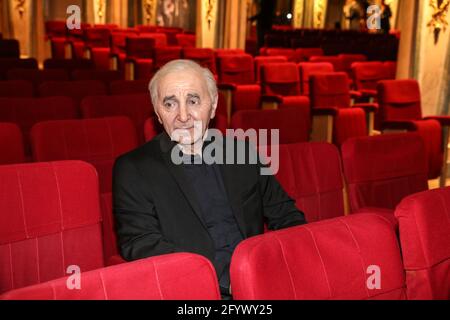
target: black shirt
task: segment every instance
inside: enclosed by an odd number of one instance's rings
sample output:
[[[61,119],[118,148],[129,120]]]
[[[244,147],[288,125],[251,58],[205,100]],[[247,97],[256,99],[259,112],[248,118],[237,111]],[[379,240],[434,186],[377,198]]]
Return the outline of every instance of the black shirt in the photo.
[[[214,243],[216,252],[214,264],[219,280],[220,287],[225,288],[229,288],[230,284],[229,268],[232,254],[235,247],[244,239],[236,221],[230,205],[223,181],[220,170],[217,164],[205,164],[198,155],[196,156],[183,156],[183,167],[187,178],[190,182],[199,202],[203,220]]]

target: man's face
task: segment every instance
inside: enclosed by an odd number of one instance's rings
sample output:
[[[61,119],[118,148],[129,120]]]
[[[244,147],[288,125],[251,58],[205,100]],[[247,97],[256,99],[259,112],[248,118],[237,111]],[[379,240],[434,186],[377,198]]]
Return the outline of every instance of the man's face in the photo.
[[[206,130],[210,119],[214,118],[217,102],[214,106],[207,89],[206,83],[202,76],[194,71],[190,70],[183,73],[169,73],[160,80],[158,86],[158,101],[155,109],[159,122],[163,124],[165,130],[173,140],[184,146],[192,145],[201,141]]]

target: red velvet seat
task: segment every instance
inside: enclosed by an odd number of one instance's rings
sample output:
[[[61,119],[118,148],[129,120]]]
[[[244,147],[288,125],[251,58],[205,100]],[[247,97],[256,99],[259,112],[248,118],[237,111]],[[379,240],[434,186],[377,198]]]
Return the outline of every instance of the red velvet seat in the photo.
[[[261,69],[264,64],[271,63],[278,63],[287,62],[287,58],[284,56],[257,56],[254,58],[256,78],[255,76],[255,78],[257,83],[261,82]]]
[[[20,56],[20,45],[18,40],[16,39],[0,39],[0,58],[17,58],[17,60]]]
[[[147,80],[121,80],[119,81],[114,81],[110,83],[110,87],[109,90],[111,95],[120,95],[135,94],[139,94],[144,93],[149,94],[149,88],[148,90],[149,81]]]
[[[195,61],[202,66],[208,68],[213,74],[217,74],[216,65],[216,61],[215,57],[214,52],[212,49],[208,48],[196,48],[184,47],[183,50],[182,55],[184,59],[192,60]]]
[[[76,81],[82,81],[91,80],[102,81],[107,87],[112,82],[122,80],[123,77],[119,71],[105,70],[88,70],[82,69],[80,70],[74,70],[72,73],[72,79]]]
[[[267,48],[265,51],[265,55],[270,56],[282,56],[286,57],[287,61],[292,62],[297,62],[295,51],[294,49],[286,48]]]
[[[112,169],[115,159],[122,154],[137,147],[136,131],[131,121],[126,117],[113,117],[109,118],[72,120],[65,120],[41,122],[32,127],[31,134],[33,157],[34,161],[77,160],[82,160],[93,164],[98,172],[101,192],[110,192],[112,185]]]
[[[260,129],[279,129],[279,143],[282,144],[308,141],[309,137],[310,123],[310,119],[309,108],[284,108],[286,109],[274,110],[242,110],[233,114],[231,121],[231,129],[242,129],[245,131],[249,129],[259,130]]]
[[[29,133],[31,128],[35,123],[49,120],[72,119],[79,118],[79,113],[77,105],[71,98],[65,97],[49,97],[47,98],[0,98],[0,121],[16,123],[20,128],[23,134],[24,138],[25,153],[27,157],[31,155],[29,137]]]
[[[7,75],[9,70],[14,69],[32,69],[37,70],[38,68],[38,64],[36,59],[32,58],[23,59],[15,58],[0,58],[0,80],[3,79],[7,79]]]
[[[427,174],[427,165],[423,142],[417,134],[409,133],[405,134],[389,134],[367,137],[363,137],[347,140],[342,146],[342,157],[345,176],[348,187],[349,202],[351,212],[357,212],[367,207],[387,208],[393,211],[403,198],[414,193],[428,189]]]
[[[353,63],[351,67],[354,81],[355,89],[360,92],[361,92],[364,97],[375,99],[377,95],[377,85],[379,81],[390,79],[388,74],[388,70],[383,62],[375,61],[368,62],[357,62]]]
[[[142,79],[149,80],[153,74],[154,64],[153,56],[154,56],[155,41],[157,41],[152,37],[126,37],[126,51],[125,68],[126,80],[135,80]]]
[[[111,192],[105,192],[100,195],[100,205],[102,217],[102,230],[103,250],[105,265],[120,264],[116,263],[117,259],[121,259],[120,263],[126,262],[120,256],[117,238],[113,213],[113,204],[112,206],[113,197]]]
[[[99,95],[107,95],[107,89],[106,85],[102,82],[97,80],[80,80],[78,81],[51,81],[45,82],[39,86],[39,94],[41,97],[58,96],[65,96],[70,97],[76,101],[80,103],[82,99],[88,96]]]
[[[95,65],[93,61],[92,60],[84,59],[46,59],[44,62],[44,69],[65,69],[70,74],[73,70],[80,69],[94,69]]]
[[[23,97],[34,97],[34,92],[33,83],[23,80],[11,80],[7,81],[0,81],[0,97],[18,97],[16,98]]]
[[[450,188],[442,188],[434,190],[426,191],[406,197],[396,208],[395,215],[399,219],[400,240],[406,275],[407,295],[409,299],[430,300],[450,300]]]
[[[298,64],[298,66],[300,77],[301,91],[303,95],[309,95],[309,79],[311,75],[319,73],[327,73],[334,72],[334,68],[331,63],[323,62],[302,62]]]
[[[233,298],[237,300],[282,300],[327,299],[391,300],[406,299],[405,278],[400,250],[395,233],[386,219],[374,214],[362,214],[331,219],[268,233],[247,239],[240,243],[233,254],[230,273]],[[380,277],[379,287],[374,287],[378,282],[371,280]]]
[[[69,266],[77,266],[84,272],[102,267],[103,263],[98,185],[97,174],[93,166],[81,161],[64,161],[0,166],[0,187],[2,194],[0,201],[0,293],[59,278],[65,276]]]
[[[63,278],[17,290],[12,291],[0,296],[0,299],[13,300],[217,300],[221,298],[214,269],[210,261],[199,255],[188,253],[175,253],[177,254],[164,255],[143,259],[129,263],[82,273],[80,280],[82,284],[80,290],[71,290],[67,288],[67,278]]]
[[[344,216],[343,178],[339,151],[334,145],[326,143],[297,143],[293,144],[285,144],[279,146],[279,169],[275,176],[284,189],[296,202],[297,207],[304,213],[308,223],[341,216]]]
[[[135,127],[139,143],[144,143],[144,123],[147,118],[154,115],[153,107],[151,101],[149,93],[145,94],[122,95],[114,96],[93,96],[85,98],[82,102],[81,107],[82,118],[98,118],[116,116],[126,116],[131,120]]]
[[[332,117],[332,127],[327,129],[327,135],[318,139],[330,142],[330,138],[332,134],[332,140],[335,144],[340,145],[346,140],[351,137],[366,136],[372,127],[373,119],[373,115],[378,108],[375,104],[359,104],[351,105],[350,92],[348,86],[348,78],[346,73],[336,72],[337,73],[317,74],[310,76],[310,97],[313,115],[319,117],[315,121],[321,117]],[[366,112],[368,113],[369,123],[366,123]],[[319,128],[315,127],[313,132],[319,132]]]
[[[311,56],[309,61],[312,62],[327,62],[332,64],[336,72],[340,72],[345,71],[344,65],[342,59],[341,59],[337,56]]]
[[[323,49],[321,48],[296,48],[295,51],[296,61],[299,62],[304,62],[309,61],[310,57],[315,56],[320,56],[324,55]]]
[[[23,142],[23,137],[19,126],[14,123],[0,122],[0,165],[8,164],[19,163],[25,162],[25,158]]]
[[[415,131],[423,138],[425,145],[425,151],[428,158],[429,178],[435,178],[441,175],[441,186],[445,185],[444,184],[446,173],[442,168],[443,164],[443,153],[442,142],[446,138],[442,136],[442,126],[450,126],[450,116],[439,116],[422,118],[421,101],[421,95],[419,85],[416,80],[385,80],[378,83],[378,100],[380,107],[378,115],[380,125],[382,130],[400,130]]]
[[[266,101],[270,100],[282,107],[310,108],[309,98],[306,96],[301,96],[299,72],[295,63],[289,62],[284,63],[272,63],[264,64],[261,69],[261,84],[263,95],[263,99]]]
[[[165,65],[167,63],[173,60],[180,59],[182,54],[182,47],[172,46],[167,46],[165,47],[155,47],[154,50],[154,56],[155,68],[158,69]]]
[[[8,71],[7,76],[8,80],[23,80],[27,81],[32,82],[34,87],[36,91],[40,84],[47,81],[69,81],[69,76],[66,70],[62,69],[47,69],[43,70],[35,69],[12,69]]]
[[[352,78],[352,64],[354,63],[363,62],[367,61],[367,56],[366,56],[362,54],[339,54],[338,56],[341,61],[344,73],[345,71],[351,80]]]
[[[187,47],[194,48],[196,44],[196,39],[195,35],[191,34],[177,34],[176,36],[177,46],[180,46],[184,48]]]

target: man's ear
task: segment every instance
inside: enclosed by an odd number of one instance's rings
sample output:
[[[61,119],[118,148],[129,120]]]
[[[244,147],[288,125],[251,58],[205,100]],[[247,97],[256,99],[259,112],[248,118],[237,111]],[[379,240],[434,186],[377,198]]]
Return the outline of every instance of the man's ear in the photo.
[[[211,118],[212,120],[215,116],[218,104],[218,95],[216,95],[212,103],[211,110],[210,120]]]

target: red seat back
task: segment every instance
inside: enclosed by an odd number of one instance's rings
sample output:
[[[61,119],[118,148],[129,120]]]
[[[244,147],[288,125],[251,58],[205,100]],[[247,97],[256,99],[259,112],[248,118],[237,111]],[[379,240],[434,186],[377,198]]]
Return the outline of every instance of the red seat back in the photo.
[[[409,299],[433,299],[450,300],[450,294],[450,188],[443,188],[419,193],[407,197],[398,205],[395,214],[399,221],[399,231],[403,257],[406,273],[407,294]]]
[[[84,98],[88,96],[99,95],[107,95],[107,90],[106,85],[100,81],[96,80],[80,80],[78,81],[51,81],[45,82],[39,86],[39,94],[41,97],[56,96],[65,96],[70,97],[79,103]]]
[[[96,27],[92,28],[88,28],[84,30],[84,39],[85,45],[90,47],[93,48],[109,48],[110,46],[110,41],[111,29],[106,27]]]
[[[164,47],[155,47],[154,52],[155,67],[160,68],[170,61],[173,60],[180,59],[181,57],[182,48],[180,47],[171,46],[168,46]]]
[[[340,72],[334,72],[336,73],[316,74],[310,76],[310,96],[311,106],[314,108],[322,108],[320,107],[329,108],[346,108],[350,107],[350,96],[348,84],[348,77],[346,73]]]
[[[147,80],[121,80],[119,81],[114,81],[110,83],[110,87],[109,90],[111,95],[120,95],[135,94],[139,94],[144,93],[149,94],[149,88],[148,90],[149,81]]]
[[[69,76],[66,70],[62,69],[48,69],[44,70],[32,69],[12,69],[8,71],[7,80],[24,80],[32,82],[36,90],[40,84],[46,81],[69,81]]]
[[[324,52],[322,48],[296,48],[295,51],[296,61],[300,62],[309,61],[310,57],[313,56],[320,56],[324,55]]]
[[[79,70],[74,70],[72,73],[72,79],[76,81],[81,81],[94,80],[103,82],[105,85],[109,85],[110,82],[117,81],[121,80],[123,78],[120,72],[119,71],[107,70],[90,70],[83,69]]]
[[[81,278],[82,287],[78,290],[71,290],[67,288],[67,278],[58,279],[53,281],[9,292],[0,297],[0,299],[21,300],[132,300],[217,300],[221,298],[214,269],[211,263],[204,257],[189,253],[175,253],[177,254],[164,255],[143,259],[136,261],[82,273]]]
[[[25,162],[24,148],[23,143],[23,137],[20,129],[17,124],[4,122],[0,122],[0,165],[9,164]]]
[[[135,94],[131,95],[103,96],[92,96],[84,99],[81,105],[82,118],[98,118],[116,116],[127,116],[132,122],[136,130],[139,143],[144,143],[144,123],[147,118],[154,115],[153,108],[149,94]]]
[[[0,121],[5,122],[11,122],[15,123],[20,127],[24,137],[25,152],[27,156],[31,154],[31,151],[29,139],[29,133],[32,126],[38,122],[50,120],[73,119],[80,117],[76,103],[71,98],[65,97],[50,97],[48,98],[0,98]]]
[[[44,62],[44,69],[65,69],[67,72],[71,73],[73,70],[78,69],[92,69],[96,66],[92,60],[84,59],[46,59]]]
[[[25,97],[34,97],[34,92],[33,83],[28,81],[22,80],[10,80],[8,81],[0,81],[0,97],[18,97],[16,98]]]
[[[295,51],[294,49],[286,48],[267,48],[267,50],[265,52],[267,56],[284,56],[290,62],[297,62],[296,59]]]
[[[268,233],[247,239],[240,243],[233,254],[230,273],[233,298],[237,300],[250,299],[270,300],[274,299],[297,300],[312,299],[316,300],[329,299],[406,299],[405,288],[405,278],[400,251],[395,232],[387,219],[375,214],[360,214],[351,216],[336,218]],[[380,279],[379,288],[371,286],[378,284],[369,277],[378,275]]]
[[[279,143],[283,144],[308,141],[310,124],[310,114],[304,114],[304,108],[284,108],[286,109],[272,110],[241,110],[234,113],[231,119],[231,128],[244,130],[253,129],[257,130],[262,129],[279,129]]]
[[[264,64],[271,63],[278,63],[287,62],[287,58],[284,56],[258,56],[254,58],[255,66],[256,77],[255,77],[257,82],[261,82],[261,69]]]
[[[223,83],[240,84],[251,84],[255,83],[255,76],[253,59],[251,55],[245,54],[233,54],[235,55],[230,54],[228,55],[220,55],[218,58],[218,64],[219,82]]]
[[[367,56],[366,56],[362,54],[339,54],[338,56],[341,61],[342,66],[343,70],[341,71],[345,71],[351,78],[351,67],[353,63],[367,61]]]
[[[151,59],[153,56],[153,50],[155,46],[155,39],[148,37],[126,37],[126,44],[125,49],[127,57],[131,58],[146,59]]]
[[[344,65],[342,59],[341,59],[337,56],[311,56],[309,61],[312,62],[326,62],[331,63],[334,67],[334,69],[336,72],[345,71]]]
[[[379,115],[382,121],[405,120],[418,120],[422,118],[421,105],[421,95],[418,82],[415,80],[406,79],[408,80],[388,80],[380,81],[377,88],[378,90],[378,101],[380,106]]]
[[[176,35],[177,45],[180,46],[184,48],[189,47],[194,48],[196,44],[196,39],[195,35],[189,34],[178,34]]]
[[[351,67],[354,80],[355,86],[357,90],[365,89],[372,90],[376,90],[378,81],[387,79],[387,74],[386,69],[383,63],[378,61],[373,61],[369,62],[357,62],[353,63]]]
[[[300,82],[298,70],[296,64],[291,62],[285,63],[270,63],[262,65],[261,74],[261,82],[263,93],[270,95],[292,96],[301,95],[300,86]]]
[[[294,199],[298,208],[305,213],[306,221],[311,222],[340,216],[344,216],[343,179],[339,151],[334,145],[326,143],[298,143],[292,144],[279,145],[279,169],[276,175],[278,180],[290,197]]]
[[[216,67],[216,62],[214,52],[212,49],[208,48],[192,48],[187,47],[183,48],[183,58],[195,61],[202,66],[208,68],[214,74],[218,73],[217,72]]]
[[[38,68],[38,64],[36,59],[32,58],[25,59],[13,58],[0,58],[0,79],[6,79],[8,71],[12,69],[32,69],[37,70]]]
[[[300,73],[301,91],[303,95],[309,95],[309,80],[311,75],[321,73],[327,73],[334,72],[333,64],[325,62],[303,62],[298,64],[299,72]]]
[[[112,169],[115,159],[122,154],[137,147],[137,141],[135,129],[129,119],[125,117],[114,117],[110,118],[73,120],[46,121],[36,124],[31,131],[31,136],[33,155],[34,161],[75,160],[81,160],[86,161],[94,165],[98,172],[101,192],[110,192],[112,185]]]
[[[351,211],[356,211],[364,207],[374,207],[394,209],[405,196],[428,189],[427,175],[428,169],[424,145],[422,140],[418,135],[411,133],[405,134],[389,134],[377,136],[355,138],[347,141],[341,147],[345,175],[348,186],[348,191]]]
[[[156,47],[163,47],[168,46],[167,36],[165,33],[157,32],[141,32],[140,37],[141,38],[149,38],[154,40],[155,46]]]
[[[16,39],[0,39],[0,58],[19,58],[20,56],[20,44],[18,40]]]
[[[0,166],[0,187],[2,194],[0,201],[0,277],[0,292],[6,291],[52,280],[65,276],[69,266],[78,266],[81,271],[89,271],[103,266],[98,185],[97,173],[91,165],[78,161],[64,161]]]

